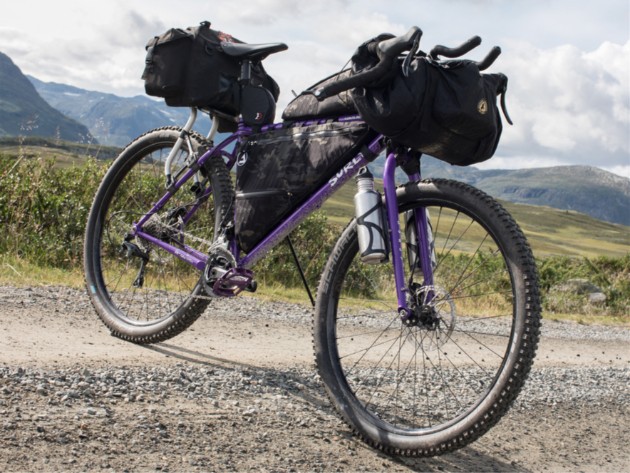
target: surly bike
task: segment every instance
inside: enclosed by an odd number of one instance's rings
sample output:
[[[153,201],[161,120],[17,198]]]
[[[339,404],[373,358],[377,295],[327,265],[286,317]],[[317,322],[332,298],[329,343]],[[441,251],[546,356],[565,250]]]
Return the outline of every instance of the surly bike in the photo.
[[[317,294],[313,330],[316,365],[330,399],[342,417],[365,442],[387,452],[406,455],[434,455],[457,449],[477,439],[504,415],[522,387],[533,362],[539,336],[540,310],[535,262],[524,235],[507,211],[490,196],[466,184],[444,179],[420,179],[420,154],[369,128],[356,113],[250,127],[242,117],[235,131],[217,145],[213,142],[224,114],[208,109],[214,123],[207,138],[191,131],[198,111],[194,107],[184,128],[166,127],[147,132],[129,144],[111,166],[97,191],[87,223],[84,258],[87,288],[94,307],[113,335],[134,343],[147,344],[167,340],[188,328],[217,299],[257,289],[252,267],[311,213],[378,155],[385,152],[382,199],[348,224],[334,247],[322,274]],[[252,229],[238,224],[243,201],[251,203],[278,192],[255,189],[248,193],[238,189],[241,169],[255,161],[251,145],[267,146],[266,155],[287,142],[324,149],[344,132],[352,144],[334,168],[317,171],[327,177],[256,241],[251,239]],[[418,31],[375,43],[380,63],[370,72],[344,77],[309,92],[318,100],[366,83],[398,64],[400,55],[417,47]],[[241,63],[241,87],[247,87],[252,64],[287,47],[283,45],[223,44],[224,53]],[[360,172],[360,192],[374,195],[370,176]],[[394,172],[401,167],[409,181],[397,187]],[[443,55],[457,56],[471,48],[441,49]],[[232,183],[232,168],[237,169],[237,191]],[[280,130],[287,133],[278,141],[272,140]],[[272,206],[262,210],[274,214]]]

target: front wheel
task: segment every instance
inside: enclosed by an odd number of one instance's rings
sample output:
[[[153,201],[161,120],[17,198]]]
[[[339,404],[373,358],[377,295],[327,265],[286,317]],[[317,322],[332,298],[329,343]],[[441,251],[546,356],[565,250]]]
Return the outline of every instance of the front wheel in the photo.
[[[364,265],[359,259],[356,221],[347,227],[331,254],[319,286],[314,328],[314,342],[317,367],[330,398],[342,417],[361,438],[371,445],[393,454],[430,456],[457,449],[477,439],[503,416],[522,387],[533,362],[539,337],[540,309],[535,262],[524,235],[509,214],[493,199],[475,188],[450,180],[433,180],[410,184],[397,189],[401,226],[409,225],[410,209],[426,208],[432,230],[434,277],[431,286],[423,284],[422,273],[412,256],[418,254],[412,232],[402,232],[407,278],[408,303],[416,316],[404,323],[399,316],[391,263],[375,266]]]

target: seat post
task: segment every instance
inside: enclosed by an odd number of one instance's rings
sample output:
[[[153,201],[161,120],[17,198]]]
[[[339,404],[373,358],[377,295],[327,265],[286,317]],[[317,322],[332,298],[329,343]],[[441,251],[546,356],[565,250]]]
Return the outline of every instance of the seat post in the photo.
[[[250,59],[244,59],[241,63],[241,69],[239,81],[241,84],[245,85],[249,84],[251,79],[252,63]]]

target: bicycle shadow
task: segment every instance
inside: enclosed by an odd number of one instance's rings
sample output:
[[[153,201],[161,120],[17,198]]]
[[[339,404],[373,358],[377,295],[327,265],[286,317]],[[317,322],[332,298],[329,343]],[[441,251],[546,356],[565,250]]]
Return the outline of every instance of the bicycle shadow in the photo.
[[[220,357],[168,343],[163,342],[153,345],[145,345],[143,348],[186,362],[200,366],[236,371],[248,370],[262,372],[266,375],[261,378],[263,387],[276,389],[289,396],[300,399],[319,410],[338,418],[325,393],[322,385],[314,370],[311,376],[297,370],[269,368]],[[381,458],[413,471],[421,472],[474,471],[528,472],[529,470],[521,465],[510,463],[484,452],[474,443],[457,451],[439,456],[427,458],[418,458],[390,455],[374,450],[360,441],[343,422],[339,421],[335,434],[361,448],[368,454],[376,454]]]

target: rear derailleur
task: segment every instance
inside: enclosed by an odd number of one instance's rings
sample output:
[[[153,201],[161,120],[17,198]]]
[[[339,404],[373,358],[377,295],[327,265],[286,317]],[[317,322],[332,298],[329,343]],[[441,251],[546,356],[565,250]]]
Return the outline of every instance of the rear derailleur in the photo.
[[[128,235],[125,239],[121,246],[121,252],[125,253],[128,259],[135,258],[140,258],[140,264],[137,275],[132,284],[137,288],[142,288],[144,283],[147,262],[149,261],[149,249],[144,250],[138,245],[132,242],[133,236]]]

